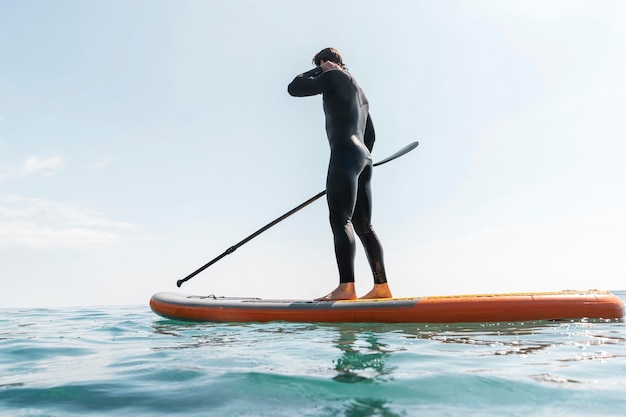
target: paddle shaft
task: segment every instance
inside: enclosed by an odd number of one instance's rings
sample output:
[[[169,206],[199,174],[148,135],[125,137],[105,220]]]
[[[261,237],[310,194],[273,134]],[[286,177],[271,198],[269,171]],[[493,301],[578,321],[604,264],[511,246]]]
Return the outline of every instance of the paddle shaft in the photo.
[[[231,254],[243,245],[256,237],[265,231],[322,197],[326,194],[326,189],[271,222],[236,244],[230,247],[221,254],[184,278],[177,281],[177,286],[180,288],[183,283],[189,280],[215,263],[227,255]],[[378,162],[373,164],[373,166],[379,166],[398,158],[414,149],[418,146],[418,142],[413,142],[392,155]]]

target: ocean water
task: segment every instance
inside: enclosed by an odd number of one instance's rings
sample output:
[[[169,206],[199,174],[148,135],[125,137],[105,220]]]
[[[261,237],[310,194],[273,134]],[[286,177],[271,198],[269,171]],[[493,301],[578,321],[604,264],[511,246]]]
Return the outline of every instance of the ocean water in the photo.
[[[349,417],[372,416],[626,416],[626,325],[622,320],[430,325],[331,324],[294,324],[290,323],[242,324],[186,323],[158,318],[147,306],[46,309],[0,309],[0,416],[344,416]],[[626,291],[615,293],[626,302]]]

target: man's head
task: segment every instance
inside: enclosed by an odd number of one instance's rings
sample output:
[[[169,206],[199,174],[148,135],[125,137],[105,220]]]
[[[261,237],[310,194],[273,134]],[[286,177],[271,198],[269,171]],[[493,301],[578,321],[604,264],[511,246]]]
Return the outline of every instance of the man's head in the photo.
[[[313,64],[319,67],[322,61],[328,61],[333,62],[339,65],[340,67],[345,69],[345,65],[343,61],[342,57],[338,50],[334,48],[325,48],[316,54],[313,59]]]

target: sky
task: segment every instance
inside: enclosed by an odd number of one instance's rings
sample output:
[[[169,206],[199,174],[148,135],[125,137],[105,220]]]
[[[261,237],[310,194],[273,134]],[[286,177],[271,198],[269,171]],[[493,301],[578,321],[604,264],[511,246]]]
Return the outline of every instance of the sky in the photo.
[[[255,1],[75,0],[4,0],[0,8],[0,308],[144,304],[158,291],[272,298],[311,299],[333,290],[338,281],[326,204],[320,200],[247,243],[179,288],[175,283],[253,232],[324,189],[329,152],[320,97],[292,98],[286,86],[298,74],[311,69],[311,56],[327,46],[337,47],[369,99],[377,138],[372,158],[379,161],[414,141],[421,143],[416,150],[375,170],[373,225],[384,246],[388,277],[394,296],[590,289],[623,290],[626,276],[626,118],[626,2],[618,0],[431,1],[323,0],[314,3],[288,0]],[[373,281],[360,245],[357,254],[357,292],[365,294]]]

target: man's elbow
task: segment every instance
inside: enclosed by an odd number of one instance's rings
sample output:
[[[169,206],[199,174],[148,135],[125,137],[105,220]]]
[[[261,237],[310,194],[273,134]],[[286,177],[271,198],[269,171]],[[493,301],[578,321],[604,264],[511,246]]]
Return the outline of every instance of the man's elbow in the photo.
[[[287,90],[290,95],[294,97],[298,97],[299,95],[297,89],[293,84],[294,83],[290,83],[288,86]]]

